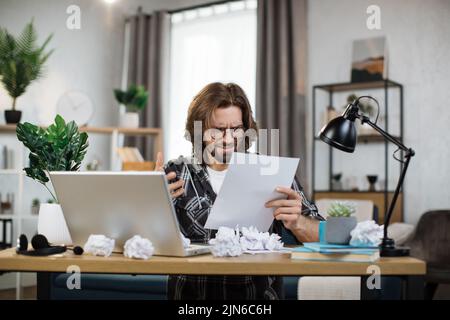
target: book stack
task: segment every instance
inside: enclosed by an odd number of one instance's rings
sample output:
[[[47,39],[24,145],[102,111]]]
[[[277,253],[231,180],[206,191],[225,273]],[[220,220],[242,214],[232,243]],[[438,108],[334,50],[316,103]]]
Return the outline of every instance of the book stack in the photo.
[[[122,162],[143,162],[144,160],[141,154],[137,148],[133,147],[120,147],[122,148],[117,148],[117,152]]]
[[[133,147],[124,147],[120,148],[117,148],[117,152],[121,161],[122,165],[122,171],[153,171],[155,168],[155,162],[148,161],[144,161],[143,157],[137,148]]]
[[[293,248],[291,252],[291,259],[317,261],[332,261],[355,262],[374,262],[379,259],[380,255],[378,247],[358,247],[347,245],[340,245],[315,242],[310,243],[305,243],[300,247]]]

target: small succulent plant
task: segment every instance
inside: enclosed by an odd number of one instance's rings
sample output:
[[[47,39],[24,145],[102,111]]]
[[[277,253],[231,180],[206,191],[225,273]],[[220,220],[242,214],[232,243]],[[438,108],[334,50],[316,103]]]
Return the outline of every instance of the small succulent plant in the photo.
[[[349,217],[353,214],[354,214],[356,210],[354,204],[350,202],[337,201],[332,204],[331,205],[327,211],[329,217]]]

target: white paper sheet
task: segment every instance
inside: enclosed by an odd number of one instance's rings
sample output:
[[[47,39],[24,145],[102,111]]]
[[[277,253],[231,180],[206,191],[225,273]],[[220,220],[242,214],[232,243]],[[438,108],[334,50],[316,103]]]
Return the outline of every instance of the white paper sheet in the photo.
[[[222,186],[207,220],[204,228],[213,229],[217,229],[222,226],[234,228],[238,225],[240,227],[247,227],[254,226],[261,231],[267,231],[274,220],[273,213],[274,209],[265,207],[265,202],[275,199],[282,199],[287,197],[275,191],[276,186],[284,186],[291,187],[299,161],[299,158],[291,158],[239,153],[233,153],[227,173]]]

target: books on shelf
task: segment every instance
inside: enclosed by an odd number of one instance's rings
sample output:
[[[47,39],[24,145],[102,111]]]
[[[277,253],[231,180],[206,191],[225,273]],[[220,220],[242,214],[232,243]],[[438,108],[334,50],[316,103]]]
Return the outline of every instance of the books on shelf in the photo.
[[[122,148],[117,148],[117,152],[122,162],[143,162],[144,160],[141,154],[137,148],[133,147],[120,147]]]
[[[15,162],[14,155],[14,150],[6,145],[0,145],[0,168],[1,170],[5,170],[14,169],[14,160]]]
[[[338,245],[314,242],[315,243],[304,243],[304,246],[293,248],[291,252],[291,259],[318,261],[331,261],[354,262],[374,262],[378,260],[380,256],[378,247],[356,247],[348,245]]]

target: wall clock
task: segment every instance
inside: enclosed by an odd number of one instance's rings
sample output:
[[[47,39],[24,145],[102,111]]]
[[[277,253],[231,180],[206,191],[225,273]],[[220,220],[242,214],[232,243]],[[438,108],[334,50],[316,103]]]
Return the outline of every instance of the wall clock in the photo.
[[[93,104],[90,98],[84,93],[76,91],[68,91],[62,95],[59,99],[57,103],[57,113],[61,115],[65,119],[66,123],[73,120],[79,126],[84,126],[88,124],[92,117],[94,112]]]

